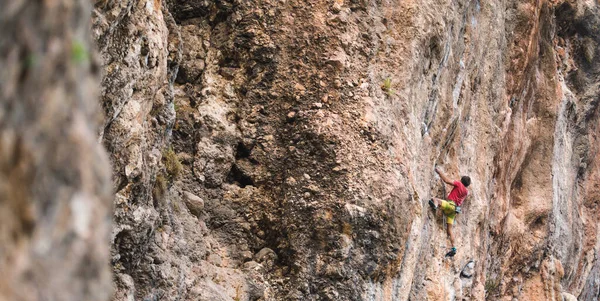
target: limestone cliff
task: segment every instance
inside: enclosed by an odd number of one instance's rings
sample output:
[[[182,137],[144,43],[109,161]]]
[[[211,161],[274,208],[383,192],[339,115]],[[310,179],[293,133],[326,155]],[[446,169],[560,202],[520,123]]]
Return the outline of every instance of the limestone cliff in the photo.
[[[12,2],[0,11],[1,53],[0,165],[1,269],[16,277],[0,283],[0,300],[102,300],[108,298],[107,247],[108,165],[95,141],[99,140],[109,154],[115,195],[110,257],[116,300],[597,300],[600,296],[600,203],[599,79],[600,7],[595,0],[488,1],[310,0],[96,0],[92,9],[92,33],[85,32],[85,1]],[[442,215],[431,212],[426,200],[449,193],[434,171],[436,164],[453,178],[468,174],[474,181],[455,226],[458,254],[452,259],[443,258],[449,246]],[[95,119],[93,73],[101,72],[99,103],[106,118]],[[95,39],[101,64],[85,49],[89,38]],[[36,42],[52,31],[61,33]]]
[[[582,300],[596,300],[599,288],[598,167],[598,77],[599,7],[590,1],[510,1],[503,3],[471,1],[235,1],[172,1],[110,1],[95,5],[95,28],[104,60],[103,103],[107,117],[102,139],[113,156],[117,194],[112,258],[117,280],[117,301],[127,298],[173,300],[383,300],[523,299],[560,300],[573,295]],[[432,169],[442,165],[453,178],[467,173],[474,180],[470,195],[457,221],[458,255],[452,260],[442,258],[448,246],[443,218],[428,211],[425,199],[448,193]]]
[[[113,241],[113,265],[116,275],[117,299],[206,300],[368,300],[525,299],[562,300],[562,294],[590,301],[598,297],[600,264],[598,258],[598,64],[596,54],[600,40],[598,6],[590,1],[481,2],[477,1],[168,1],[99,2],[94,12],[95,32],[104,60],[102,104],[107,115],[102,141],[112,154],[117,195]],[[457,220],[458,255],[452,260],[442,258],[448,246],[443,218],[428,211],[424,200],[447,193],[433,169],[437,163],[454,177],[468,173],[474,181],[463,212]]]

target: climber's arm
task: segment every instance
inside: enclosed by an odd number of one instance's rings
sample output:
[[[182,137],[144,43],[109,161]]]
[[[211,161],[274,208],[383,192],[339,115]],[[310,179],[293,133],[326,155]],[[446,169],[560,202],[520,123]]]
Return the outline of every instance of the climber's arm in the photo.
[[[435,169],[435,170],[443,181],[448,184],[450,185],[454,185],[452,180],[445,175],[443,173],[437,166]]]

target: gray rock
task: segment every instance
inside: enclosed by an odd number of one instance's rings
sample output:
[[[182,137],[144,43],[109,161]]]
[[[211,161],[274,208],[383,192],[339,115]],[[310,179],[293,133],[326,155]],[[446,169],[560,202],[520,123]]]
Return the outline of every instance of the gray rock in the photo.
[[[243,251],[239,254],[243,262],[250,260],[253,258],[253,253],[249,251]]]
[[[204,200],[190,192],[184,190],[183,195],[183,199],[186,206],[190,212],[194,215],[199,217],[202,212],[204,208]]]
[[[255,261],[248,261],[243,264],[243,268],[247,270],[253,270],[262,268],[262,265]]]
[[[464,266],[460,274],[460,277],[463,278],[472,278],[473,275],[475,271],[475,265],[474,261],[471,260]]]
[[[259,251],[259,252],[255,254],[254,258],[257,262],[261,263],[267,261],[272,261],[277,260],[277,256],[276,254],[272,249],[268,248],[264,248]]]
[[[577,301],[577,298],[573,295],[567,292],[562,292],[562,295],[563,301]]]

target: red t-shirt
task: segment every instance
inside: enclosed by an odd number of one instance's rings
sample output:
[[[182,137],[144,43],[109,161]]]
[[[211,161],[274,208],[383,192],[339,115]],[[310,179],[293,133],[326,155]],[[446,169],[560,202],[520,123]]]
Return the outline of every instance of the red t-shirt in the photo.
[[[453,201],[455,202],[457,206],[461,206],[462,203],[468,194],[468,191],[464,185],[459,181],[454,181],[453,183],[454,187],[448,196],[448,199]]]

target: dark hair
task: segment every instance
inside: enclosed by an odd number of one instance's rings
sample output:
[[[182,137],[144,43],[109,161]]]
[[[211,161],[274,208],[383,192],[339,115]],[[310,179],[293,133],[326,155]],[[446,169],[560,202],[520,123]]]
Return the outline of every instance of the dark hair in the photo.
[[[467,176],[463,176],[461,179],[462,184],[466,187],[468,187],[470,185],[471,181],[470,177]]]

